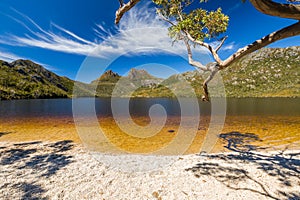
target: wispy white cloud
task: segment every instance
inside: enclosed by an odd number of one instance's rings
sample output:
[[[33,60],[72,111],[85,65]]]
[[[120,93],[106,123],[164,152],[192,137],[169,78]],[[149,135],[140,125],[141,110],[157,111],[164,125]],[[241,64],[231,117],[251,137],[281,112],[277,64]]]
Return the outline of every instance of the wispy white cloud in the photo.
[[[239,47],[238,46],[235,42],[231,42],[223,46],[222,50],[225,51],[230,50],[233,51],[231,50],[235,50]]]
[[[14,54],[1,51],[0,52],[0,60],[5,60],[3,61],[11,62],[18,59],[20,59],[22,58]]]
[[[0,43],[15,46],[26,46],[37,47],[61,52],[78,54],[83,55],[88,55],[91,51],[99,45],[84,39],[69,31],[53,23],[50,24],[56,31],[47,31],[42,28],[35,22],[32,19],[16,10],[13,10],[17,13],[22,17],[22,20],[18,19],[14,17],[10,16],[9,17],[22,26],[28,30],[28,33],[23,36],[19,36],[11,34],[2,36],[0,36]]]
[[[224,51],[230,51],[238,49],[239,45],[234,42],[231,42],[227,43],[226,40],[224,44],[221,48],[221,50]],[[213,41],[215,42],[211,42],[210,44],[213,48],[217,48],[219,46],[220,42],[221,41]]]
[[[29,58],[27,58],[20,56],[17,55],[6,51],[2,49],[0,49],[0,60],[2,60],[8,62],[12,62],[19,59],[23,59],[25,60]],[[33,59],[30,59],[32,61],[44,67],[49,70],[54,71],[59,71],[58,69],[51,66],[47,64],[42,63]]]
[[[186,47],[181,43],[175,43],[172,47],[172,42],[168,35],[168,24],[160,20],[156,14],[154,9],[150,9],[149,5],[143,4],[141,6],[134,8],[126,14],[117,27],[114,27],[113,34],[102,25],[100,24],[96,24],[93,30],[96,36],[92,42],[79,36],[71,31],[64,28],[56,24],[50,23],[53,28],[50,32],[41,27],[29,17],[15,10],[23,19],[23,21],[12,17],[16,22],[28,29],[29,33],[23,36],[12,35],[0,36],[0,43],[17,46],[26,46],[42,48],[55,51],[74,54],[108,58],[108,57],[123,54],[131,54],[146,50],[149,53],[161,53],[167,49],[173,52],[182,55],[186,55]],[[205,49],[196,47],[194,50],[197,54],[202,53],[206,53]],[[223,50],[234,48],[234,44],[226,45],[225,44]],[[24,21],[28,21],[27,25]]]

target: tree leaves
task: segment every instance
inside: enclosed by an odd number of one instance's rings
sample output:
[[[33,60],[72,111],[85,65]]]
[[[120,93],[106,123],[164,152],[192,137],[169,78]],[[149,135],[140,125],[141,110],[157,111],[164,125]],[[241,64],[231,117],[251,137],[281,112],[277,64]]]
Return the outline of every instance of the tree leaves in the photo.
[[[205,10],[201,8],[194,9],[188,12],[184,11],[193,3],[193,0],[152,0],[158,7],[158,12],[166,18],[170,20],[176,21],[177,23],[169,28],[169,35],[176,40],[181,39],[178,35],[181,31],[188,32],[191,36],[197,40],[202,41],[206,39],[216,38],[222,33],[226,32],[228,26],[229,18],[227,15],[223,14],[221,8],[220,8],[215,11],[211,11]],[[200,3],[208,1],[206,0],[200,0]]]

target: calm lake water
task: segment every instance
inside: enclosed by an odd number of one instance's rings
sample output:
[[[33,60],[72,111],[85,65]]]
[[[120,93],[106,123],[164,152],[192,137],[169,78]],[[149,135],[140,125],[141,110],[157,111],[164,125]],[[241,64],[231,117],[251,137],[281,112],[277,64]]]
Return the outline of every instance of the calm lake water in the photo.
[[[167,147],[183,132],[182,138],[177,141],[175,150],[183,145],[189,146],[185,153],[195,153],[200,152],[202,144],[209,133],[211,121],[215,121],[210,116],[212,103],[194,101],[190,99],[176,99],[160,98],[114,99],[114,107],[119,108],[118,115],[128,117],[115,119],[112,115],[111,102],[110,98],[80,98],[77,99],[56,99],[0,101],[0,141],[11,141],[15,142],[32,141],[47,141],[72,140],[78,143],[88,143],[89,147],[97,151],[111,151],[112,145],[125,152],[144,153],[152,152]],[[271,151],[276,147],[283,149],[287,147],[300,149],[300,98],[245,98],[241,99],[229,98],[226,104],[226,119],[220,123],[222,127],[217,132],[220,136],[214,148],[214,152],[226,151],[227,140],[233,140],[248,147],[248,143],[260,147],[268,147]],[[162,115],[167,114],[167,118],[156,115],[150,120],[149,109],[158,104]],[[79,117],[83,116],[83,124],[76,118],[80,123],[74,122],[72,106],[79,113]],[[104,139],[99,140],[99,135],[96,134],[100,126],[105,135]],[[216,99],[214,103],[215,108],[222,105],[222,99]],[[164,122],[160,129],[156,123],[150,124],[155,121],[159,123]],[[181,121],[186,118],[187,124],[182,126]],[[201,115],[199,121],[197,113],[199,107]],[[193,138],[188,143],[185,136]],[[180,103],[184,106],[184,114],[180,107]],[[128,110],[128,100],[129,102],[129,118],[126,114]],[[98,118],[92,116],[96,112]],[[121,127],[118,119],[123,123]],[[198,120],[195,120],[195,113]],[[78,134],[80,131],[80,139]]]
[[[0,101],[0,118],[18,118],[29,117],[27,118],[36,117],[72,117],[72,99],[36,99],[32,100],[22,100]],[[288,116],[300,116],[300,98],[244,98],[238,99],[234,98],[230,98],[226,100],[227,102],[227,115],[239,116],[240,115],[260,115],[267,116],[265,115]],[[138,98],[129,100],[129,111],[132,116],[148,116],[149,109],[152,105],[157,104],[163,106],[169,116],[180,116],[181,112],[179,103],[176,99],[162,98]],[[89,113],[89,110],[95,109],[98,116],[111,116],[111,100],[108,98],[100,98],[96,99],[90,98],[80,98],[75,100],[76,105],[79,106],[83,113]],[[201,115],[209,115],[211,104],[206,102],[199,102],[200,111]],[[127,99],[117,99],[117,104],[127,108],[126,103]],[[190,99],[183,99],[187,105]],[[192,110],[194,105],[190,105]]]

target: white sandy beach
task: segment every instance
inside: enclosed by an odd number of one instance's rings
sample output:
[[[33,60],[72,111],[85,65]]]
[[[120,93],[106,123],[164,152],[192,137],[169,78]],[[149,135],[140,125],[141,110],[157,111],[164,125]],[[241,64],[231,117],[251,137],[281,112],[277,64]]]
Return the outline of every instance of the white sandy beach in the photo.
[[[217,154],[187,155],[176,157],[175,162],[162,168],[150,171],[144,171],[136,172],[132,170],[124,171],[115,169],[116,165],[110,165],[105,161],[101,163],[101,159],[109,159],[113,157],[121,162],[119,164],[131,166],[144,164],[142,155],[137,156],[129,155],[100,155],[97,159],[80,145],[75,145],[69,141],[55,142],[20,143],[16,144],[5,142],[0,143],[1,160],[0,165],[0,199],[115,199],[218,199],[300,199],[300,151],[292,151],[265,153],[255,152],[246,154],[241,152]],[[133,158],[140,158],[143,162],[132,162]]]

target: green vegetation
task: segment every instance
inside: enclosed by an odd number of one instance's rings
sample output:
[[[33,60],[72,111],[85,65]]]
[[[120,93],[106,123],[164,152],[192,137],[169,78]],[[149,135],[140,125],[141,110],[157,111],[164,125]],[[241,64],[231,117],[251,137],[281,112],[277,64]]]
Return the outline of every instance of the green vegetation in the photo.
[[[116,83],[118,82],[121,77],[116,72],[115,74],[112,70],[108,70],[96,80],[92,81],[91,84],[92,85],[95,87],[96,87],[96,95],[94,96],[101,97],[111,97],[112,93]]]
[[[65,77],[61,77],[47,70],[43,67],[39,65],[28,60],[17,60],[11,63],[8,63],[4,61],[0,61],[0,99],[18,99],[41,98],[64,98],[71,97],[74,83],[74,81],[69,79]],[[88,89],[85,89],[85,84],[78,83],[81,87],[82,85],[81,94],[86,95],[90,94]]]
[[[220,72],[222,76],[227,97],[300,97],[300,80],[299,76],[300,68],[300,47],[291,47],[287,48],[265,48],[250,54],[237,62],[232,64],[230,67]],[[179,94],[178,96],[190,96],[192,95],[190,91],[183,83],[180,79],[184,79],[188,81],[193,88],[197,96],[200,97],[203,95],[202,84],[207,74],[203,74],[196,71],[175,75],[173,75],[161,83],[165,86],[158,86],[150,88],[144,87],[139,88],[134,94],[134,96],[144,96],[148,97],[155,96],[162,96],[166,97],[175,96],[170,91],[165,89],[166,87],[171,88]],[[216,83],[212,82],[210,92],[212,96],[220,96],[220,83]]]
[[[227,96],[232,97],[300,97],[300,80],[299,76],[300,68],[300,47],[291,47],[285,48],[262,49],[255,53],[249,55],[222,72],[226,89]]]
[[[116,73],[109,71],[105,72],[101,77],[89,84],[74,81],[65,77],[61,77],[28,60],[18,60],[11,63],[0,61],[0,99],[48,98],[67,98],[72,97],[74,83],[76,83],[76,96],[93,96],[93,88],[97,88],[95,96],[100,97],[111,97],[114,89],[117,83],[118,87],[114,96],[118,96],[127,97],[131,95],[130,91],[134,91],[132,97],[176,97],[187,97],[192,96],[191,87],[193,88],[197,96],[201,97],[203,92],[201,87],[204,79],[207,75],[196,71],[192,71],[174,75],[164,80],[152,76],[144,70],[140,70],[132,69],[126,77],[122,77]],[[300,97],[300,80],[299,76],[300,68],[300,47],[291,47],[287,48],[265,48],[246,56],[226,69],[220,72],[222,76],[227,97]],[[210,90],[211,96],[220,96],[220,84],[213,81],[210,85]]]

